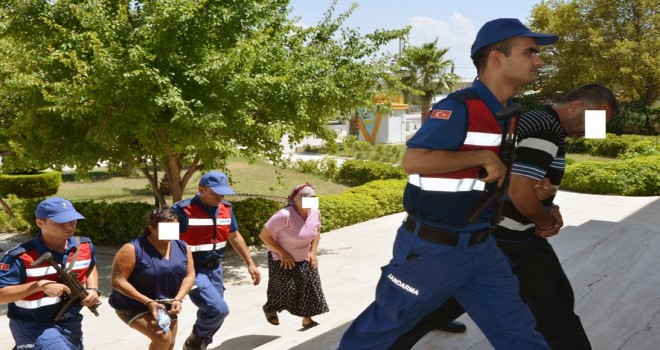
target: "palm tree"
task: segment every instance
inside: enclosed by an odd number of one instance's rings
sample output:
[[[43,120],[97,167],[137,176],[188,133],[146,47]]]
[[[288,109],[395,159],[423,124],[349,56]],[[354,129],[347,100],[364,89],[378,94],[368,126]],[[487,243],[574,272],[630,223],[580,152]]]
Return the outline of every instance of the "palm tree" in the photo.
[[[404,48],[398,58],[402,83],[409,88],[408,92],[419,97],[422,109],[421,112],[422,123],[426,120],[433,97],[440,93],[450,92],[454,85],[460,81],[459,76],[453,73],[454,65],[453,61],[444,57],[450,48],[437,48],[438,37],[432,42],[426,43],[418,47],[412,46]]]

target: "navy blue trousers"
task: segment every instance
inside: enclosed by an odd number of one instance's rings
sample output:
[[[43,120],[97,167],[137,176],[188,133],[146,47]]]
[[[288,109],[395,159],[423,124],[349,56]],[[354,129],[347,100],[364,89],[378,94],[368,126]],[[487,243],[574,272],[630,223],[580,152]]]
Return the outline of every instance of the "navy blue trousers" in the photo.
[[[389,264],[383,267],[376,291],[376,300],[357,317],[342,337],[339,348],[347,350],[368,349],[387,349],[402,335],[412,329],[431,310],[435,310],[453,296],[459,301],[496,349],[521,350],[550,349],[541,334],[536,331],[534,318],[520,297],[518,281],[513,274],[508,260],[497,247],[494,239],[490,237],[483,242],[472,246],[468,246],[470,234],[460,234],[459,244],[455,247],[428,242],[417,237],[419,226],[411,233],[403,224],[398,230],[394,245],[393,257]]]

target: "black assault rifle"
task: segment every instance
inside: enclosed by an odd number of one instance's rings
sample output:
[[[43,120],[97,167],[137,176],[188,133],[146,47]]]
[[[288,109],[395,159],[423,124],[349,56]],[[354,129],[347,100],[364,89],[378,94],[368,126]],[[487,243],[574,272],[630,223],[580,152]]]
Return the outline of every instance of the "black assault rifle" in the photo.
[[[78,279],[76,273],[72,271],[66,271],[54,260],[50,252],[46,252],[31,264],[31,268],[37,266],[46,260],[57,270],[59,277],[59,282],[67,286],[71,291],[70,295],[63,294],[61,299],[66,300],[64,304],[57,313],[55,317],[56,321],[61,319],[66,311],[72,306],[75,301],[81,300],[87,297],[88,292]],[[95,316],[100,316],[96,308],[101,304],[99,303],[88,307]]]
[[[495,214],[492,224],[496,226],[503,218],[504,197],[508,188],[512,169],[515,158],[516,134],[519,115],[523,108],[518,103],[513,103],[497,114],[497,119],[505,119],[506,135],[505,133],[500,148],[499,157],[502,162],[507,168],[504,180],[501,186],[497,187],[497,183],[490,183],[486,185],[487,191],[486,193],[473,209],[470,214],[468,219],[471,223],[476,221],[483,210],[492,202],[494,202]],[[483,168],[481,170],[485,172]]]

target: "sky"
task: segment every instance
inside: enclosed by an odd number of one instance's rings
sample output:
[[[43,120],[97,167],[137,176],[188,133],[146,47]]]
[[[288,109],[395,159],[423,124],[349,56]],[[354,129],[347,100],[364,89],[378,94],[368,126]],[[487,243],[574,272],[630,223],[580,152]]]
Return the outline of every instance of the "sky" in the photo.
[[[334,15],[348,10],[352,3],[357,3],[358,7],[345,23],[347,27],[359,29],[362,33],[370,33],[378,29],[397,29],[411,25],[409,44],[417,46],[438,38],[438,46],[450,48],[445,57],[453,60],[455,65],[455,73],[466,79],[473,79],[476,75],[476,71],[469,56],[470,48],[478,30],[487,21],[503,17],[520,19],[523,23],[527,23],[533,6],[542,0],[363,0],[339,0]],[[291,16],[300,17],[300,23],[305,26],[316,25],[331,4],[331,0],[290,0]],[[392,42],[385,49],[396,54],[400,48],[398,42]]]

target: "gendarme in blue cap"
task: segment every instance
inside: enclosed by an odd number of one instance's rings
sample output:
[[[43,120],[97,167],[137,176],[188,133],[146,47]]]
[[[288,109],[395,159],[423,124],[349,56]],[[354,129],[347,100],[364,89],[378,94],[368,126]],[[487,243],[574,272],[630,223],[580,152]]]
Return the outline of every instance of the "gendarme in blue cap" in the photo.
[[[223,173],[219,172],[208,172],[203,175],[199,182],[199,186],[210,187],[217,195],[230,195],[235,194],[229,185],[229,181],[227,176]]]
[[[473,44],[471,50],[471,56],[473,59],[478,50],[489,45],[512,37],[521,36],[535,38],[537,45],[548,45],[552,44],[558,40],[558,35],[551,34],[537,33],[533,32],[516,18],[500,18],[488,22],[483,25],[479,31]]]
[[[41,219],[50,219],[58,223],[64,223],[76,220],[85,219],[84,216],[78,213],[70,201],[59,197],[52,197],[54,198],[49,198],[40,202],[35,211],[35,217]]]

